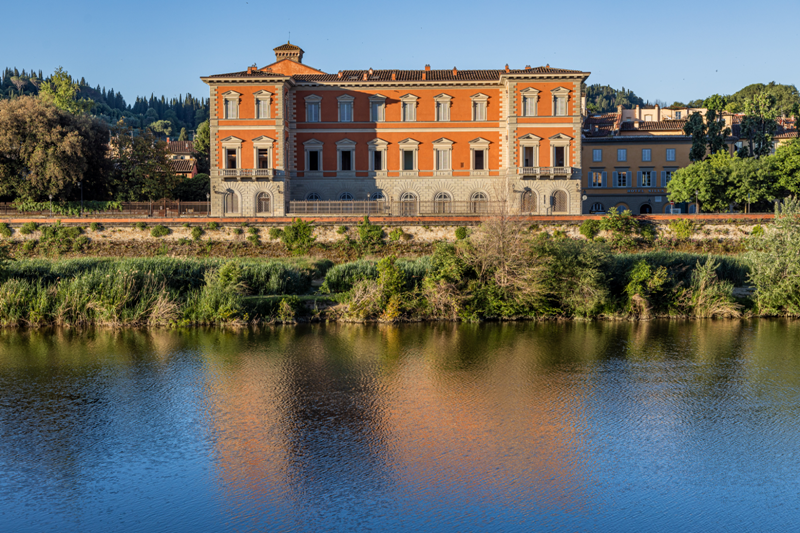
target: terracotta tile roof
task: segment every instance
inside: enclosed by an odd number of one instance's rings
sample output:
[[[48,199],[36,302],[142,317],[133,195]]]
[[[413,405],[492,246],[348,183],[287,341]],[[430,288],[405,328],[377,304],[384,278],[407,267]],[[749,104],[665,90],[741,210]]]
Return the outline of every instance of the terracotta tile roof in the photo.
[[[779,128],[779,129],[774,138],[777,139],[789,139],[798,138],[798,130],[794,128],[788,129],[790,128]]]
[[[298,46],[287,42],[287,43],[279,46],[273,49],[275,51],[293,51],[300,50],[302,49]]]
[[[622,125],[622,131],[669,131],[673,130],[682,132],[684,125],[689,121],[685,119],[681,119],[679,120],[645,121],[638,123],[638,127],[635,126],[634,122],[624,122]]]
[[[585,137],[604,137],[612,135],[615,131],[619,129],[620,113],[604,113],[589,116],[584,121],[584,126],[583,130]]]
[[[528,69],[514,69],[507,72],[503,69],[491,70],[459,70],[455,69],[437,70],[373,70],[371,76],[367,70],[347,70],[341,71],[341,78],[338,74],[306,75],[295,75],[294,78],[300,81],[317,82],[353,82],[364,81],[364,75],[367,74],[367,81],[393,81],[391,75],[395,75],[395,81],[423,81],[423,74],[425,81],[497,81],[502,75],[549,74],[582,74],[582,71],[574,70],[558,69],[547,66]]]
[[[176,160],[169,160],[169,166],[173,173],[191,173],[193,169],[196,164],[196,160],[192,159],[178,159]]]
[[[170,153],[177,154],[182,154],[180,153],[188,154],[193,152],[193,141],[172,141],[167,143],[167,149]]]
[[[256,70],[251,72],[246,71],[206,76],[206,78],[282,78],[289,77],[279,73]]]

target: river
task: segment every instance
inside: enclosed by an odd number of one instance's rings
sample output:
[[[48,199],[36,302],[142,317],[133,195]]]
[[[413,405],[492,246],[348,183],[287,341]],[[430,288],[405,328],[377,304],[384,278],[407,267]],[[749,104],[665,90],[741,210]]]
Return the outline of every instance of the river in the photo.
[[[0,532],[239,531],[775,531],[796,529],[800,514],[800,323],[780,320],[388,325],[303,325],[236,331],[195,329],[185,330],[0,331]]]

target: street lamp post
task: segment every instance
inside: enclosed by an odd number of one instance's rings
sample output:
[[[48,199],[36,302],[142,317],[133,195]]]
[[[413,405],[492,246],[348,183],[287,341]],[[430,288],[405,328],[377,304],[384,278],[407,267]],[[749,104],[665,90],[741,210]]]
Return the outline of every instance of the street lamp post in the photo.
[[[209,205],[208,204],[207,213],[207,217],[210,217],[210,212],[211,208],[210,201],[210,193],[206,193],[207,201]]]
[[[79,216],[82,217],[83,205],[83,196],[82,185],[82,181],[79,181],[80,193],[80,197],[81,203],[80,207]]]
[[[52,201],[53,195],[51,194],[49,195],[50,205],[50,215],[51,219],[53,215],[52,208]]]
[[[695,204],[696,216],[699,215],[699,204],[698,200],[699,190],[697,190],[695,191],[696,195],[696,200]]]

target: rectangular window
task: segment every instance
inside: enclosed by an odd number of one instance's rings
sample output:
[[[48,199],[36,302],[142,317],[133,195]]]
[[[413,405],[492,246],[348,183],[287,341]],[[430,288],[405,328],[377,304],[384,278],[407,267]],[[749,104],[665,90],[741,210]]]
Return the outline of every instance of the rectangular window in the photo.
[[[618,161],[627,161],[627,149],[618,149],[617,152],[617,156]]]
[[[269,101],[261,99],[257,101],[257,117],[255,118],[264,119],[269,118]]]
[[[413,102],[402,102],[402,115],[401,120],[407,122],[414,121],[415,119],[414,113],[416,104]]]
[[[435,150],[436,154],[435,153],[436,165],[436,170],[450,170],[450,150]]]
[[[523,167],[532,167],[536,166],[535,163],[535,148],[532,146],[528,146],[523,148]]]
[[[237,149],[226,149],[226,169],[238,169],[237,160]]]
[[[602,160],[602,149],[593,149],[593,162],[601,162]]]
[[[319,102],[308,102],[307,105],[306,122],[320,122],[320,106]]]
[[[312,171],[321,171],[321,162],[320,151],[316,150],[312,150],[308,152],[309,169],[307,170]]]
[[[590,179],[591,187],[598,188],[603,186],[602,175],[603,173],[600,171],[592,171],[590,174]]]
[[[675,149],[671,149],[669,147],[666,151],[666,160],[669,161],[675,161],[676,156],[676,152]]]
[[[383,152],[376,149],[373,153],[373,170],[380,171],[384,170],[383,167]]]
[[[339,118],[340,122],[352,122],[353,118],[352,117],[352,113],[353,109],[352,106],[352,102],[339,102]]]
[[[652,171],[641,171],[641,178],[640,187],[653,187],[654,175],[655,173]]]
[[[485,170],[485,150],[474,150],[473,153],[474,153],[473,170]]]
[[[403,150],[403,170],[409,171],[414,170],[414,152],[411,150]]]
[[[556,116],[567,116],[567,97],[555,97],[555,112]]]
[[[473,102],[473,121],[486,121],[486,106],[485,102]]]
[[[229,119],[234,119],[238,118],[238,102],[233,99],[226,99],[224,102],[224,118]]]
[[[258,167],[256,168],[262,169],[266,169],[270,168],[269,153],[269,149],[257,149],[257,161]]]
[[[651,161],[651,149],[642,149],[642,161],[649,162]]]
[[[535,116],[535,98],[525,96],[527,97],[523,97],[523,116],[530,117]]]
[[[651,115],[645,115],[645,120],[646,122],[653,121],[653,116]]]
[[[449,102],[436,102],[435,113],[435,121],[449,121]]]
[[[680,118],[681,120],[682,113],[681,111],[677,111],[675,114],[675,118],[679,120]]]
[[[554,147],[554,167],[562,167],[566,166],[566,148],[563,146]]]
[[[618,172],[617,175],[617,182],[616,186],[619,187],[626,187],[628,186],[627,177],[628,172],[622,171],[624,172]]]
[[[673,171],[664,171],[663,174],[662,187],[666,187],[671,180],[672,178]]]
[[[340,166],[341,166],[340,170],[345,171],[352,171],[352,151],[347,150],[345,151],[340,151]]]
[[[380,122],[384,121],[384,104],[381,102],[371,102],[371,120],[375,122]]]

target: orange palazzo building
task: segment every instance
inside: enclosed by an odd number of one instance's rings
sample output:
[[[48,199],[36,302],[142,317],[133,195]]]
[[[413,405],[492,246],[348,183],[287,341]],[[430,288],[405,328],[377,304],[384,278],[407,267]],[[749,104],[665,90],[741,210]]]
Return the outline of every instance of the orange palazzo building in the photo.
[[[212,216],[290,216],[298,214],[347,212],[347,205],[383,206],[379,212],[411,216],[485,213],[502,206],[515,213],[550,214],[581,214],[581,85],[590,73],[546,67],[491,70],[432,70],[428,64],[422,70],[347,70],[329,74],[303,64],[303,49],[288,43],[274,49],[276,62],[262,68],[253,66],[244,71],[201,78],[210,88]]]

